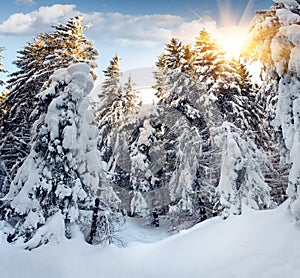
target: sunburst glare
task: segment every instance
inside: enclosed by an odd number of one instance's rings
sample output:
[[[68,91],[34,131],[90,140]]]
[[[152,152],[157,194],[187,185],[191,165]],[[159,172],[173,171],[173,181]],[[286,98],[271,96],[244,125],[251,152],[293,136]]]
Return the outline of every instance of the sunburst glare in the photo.
[[[241,49],[247,34],[247,29],[239,26],[230,26],[226,27],[223,27],[218,30],[216,35],[219,42],[222,47],[223,47],[227,54],[228,58],[233,57],[238,58],[240,55]]]
[[[218,3],[219,7],[220,19],[220,26],[216,33],[217,38],[219,42],[226,52],[228,57],[232,57],[232,56],[236,58],[240,56],[241,49],[247,35],[247,31],[251,16],[250,14],[251,8],[253,4],[253,0],[249,0],[247,5],[244,10],[242,16],[235,13],[233,8],[228,0],[224,1],[219,0]]]

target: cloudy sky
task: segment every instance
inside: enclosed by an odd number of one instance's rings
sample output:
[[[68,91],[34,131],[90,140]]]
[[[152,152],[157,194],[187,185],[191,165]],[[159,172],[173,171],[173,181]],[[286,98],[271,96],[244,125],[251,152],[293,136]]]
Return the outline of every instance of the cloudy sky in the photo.
[[[149,1],[139,0],[75,0],[71,1],[65,0],[0,0],[1,11],[0,16],[0,45],[7,49],[3,52],[5,68],[12,72],[17,69],[10,63],[16,58],[16,52],[24,47],[27,42],[32,42],[32,37],[42,32],[51,31],[52,24],[65,23],[69,18],[79,14],[83,15],[86,24],[91,23],[92,27],[85,32],[86,36],[95,42],[95,46],[101,53],[98,61],[99,73],[107,66],[111,57],[118,53],[122,60],[121,65],[123,70],[149,66],[154,66],[156,58],[160,55],[164,48],[164,44],[168,42],[172,36],[178,37],[184,40],[194,39],[204,25],[213,32],[229,25],[247,26],[254,15],[256,10],[267,9],[272,5],[273,0],[153,0]]]

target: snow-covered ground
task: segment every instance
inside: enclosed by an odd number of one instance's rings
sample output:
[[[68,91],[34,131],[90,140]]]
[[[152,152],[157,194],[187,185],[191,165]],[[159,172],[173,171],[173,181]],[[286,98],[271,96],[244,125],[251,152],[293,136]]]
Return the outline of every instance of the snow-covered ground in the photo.
[[[300,277],[300,226],[293,221],[284,205],[274,210],[256,212],[249,209],[241,216],[233,216],[225,221],[218,217],[201,223],[190,229],[171,236],[163,227],[157,229],[148,227],[135,219],[130,219],[120,234],[126,246],[122,248],[114,245],[103,248],[86,244],[79,235],[71,240],[66,240],[59,244],[50,244],[31,251],[25,251],[9,245],[4,241],[2,235],[0,251],[0,278],[44,278],[48,277],[55,278],[118,278],[160,278],[172,277],[207,278],[223,277],[238,278],[245,277],[296,278]]]

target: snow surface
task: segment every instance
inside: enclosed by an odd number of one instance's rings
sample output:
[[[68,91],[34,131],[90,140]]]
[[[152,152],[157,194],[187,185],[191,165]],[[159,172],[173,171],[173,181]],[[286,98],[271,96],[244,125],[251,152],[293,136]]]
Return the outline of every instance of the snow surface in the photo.
[[[61,244],[51,243],[29,252],[7,244],[0,234],[0,278],[45,278],[49,277],[62,278],[97,278],[101,277],[110,278],[122,277],[134,278],[187,277],[191,278],[246,277],[280,278],[284,277],[295,278],[300,277],[300,269],[299,265],[300,255],[300,227],[292,219],[287,209],[287,203],[283,205],[275,210],[264,211],[244,210],[244,214],[240,216],[230,216],[226,221],[218,217],[201,223],[189,229],[172,236],[162,227],[157,229],[144,226],[136,219],[130,219],[120,234],[126,247],[124,248],[111,245],[104,248],[99,246],[91,246],[84,242],[80,235],[70,240],[64,240]]]

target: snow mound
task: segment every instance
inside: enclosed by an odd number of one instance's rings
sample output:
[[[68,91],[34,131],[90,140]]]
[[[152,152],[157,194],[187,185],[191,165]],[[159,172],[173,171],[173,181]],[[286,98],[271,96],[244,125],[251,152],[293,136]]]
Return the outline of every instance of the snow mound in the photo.
[[[129,221],[126,230],[135,230],[135,235],[130,238],[125,230],[122,234],[126,236],[126,240],[131,240],[126,248],[120,248],[113,245],[103,248],[99,246],[90,246],[79,236],[71,240],[65,240],[60,244],[51,243],[47,245],[29,252],[10,246],[3,241],[0,250],[0,278],[31,277],[61,277],[65,278],[88,277],[103,277],[108,278],[115,277],[146,278],[175,277],[204,278],[261,277],[280,278],[284,277],[295,278],[300,277],[299,261],[300,257],[300,229],[291,219],[285,204],[276,209],[267,211],[244,210],[243,216],[231,216],[225,221],[220,218],[214,218],[197,225],[190,229],[164,239],[167,235],[162,230],[146,232],[147,240],[141,240],[147,228],[139,226],[137,222]]]

